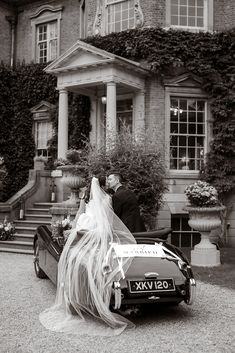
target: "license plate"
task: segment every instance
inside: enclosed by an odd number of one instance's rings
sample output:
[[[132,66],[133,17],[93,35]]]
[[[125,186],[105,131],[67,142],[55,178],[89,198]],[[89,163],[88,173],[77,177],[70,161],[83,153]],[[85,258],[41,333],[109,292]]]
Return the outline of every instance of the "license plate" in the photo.
[[[142,293],[153,292],[170,291],[174,291],[175,289],[173,279],[161,279],[159,280],[137,280],[129,281],[129,287],[130,293]]]

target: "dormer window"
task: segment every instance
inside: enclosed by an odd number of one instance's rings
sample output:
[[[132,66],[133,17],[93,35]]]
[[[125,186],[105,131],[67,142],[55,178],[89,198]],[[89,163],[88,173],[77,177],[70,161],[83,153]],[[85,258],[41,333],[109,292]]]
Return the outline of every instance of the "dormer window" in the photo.
[[[118,32],[133,28],[135,27],[135,4],[134,0],[106,0],[106,5],[107,13],[106,11],[107,21],[107,32],[109,33],[114,32]]]

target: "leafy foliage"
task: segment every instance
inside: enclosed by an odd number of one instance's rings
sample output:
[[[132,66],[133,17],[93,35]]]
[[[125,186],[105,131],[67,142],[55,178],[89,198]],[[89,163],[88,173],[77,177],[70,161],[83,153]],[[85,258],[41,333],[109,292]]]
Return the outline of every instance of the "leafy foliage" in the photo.
[[[153,149],[152,139],[155,136],[149,132],[143,133],[139,139],[135,140],[128,129],[123,128],[121,133],[117,136],[113,137],[113,143],[110,142],[109,147],[97,150],[88,144],[83,152],[83,166],[85,166],[84,177],[95,175],[99,176],[106,175],[114,170],[119,172],[123,176],[124,184],[136,194],[140,208],[146,224],[150,228],[155,227],[156,216],[163,202],[163,195],[167,188],[164,181],[165,171],[164,161],[160,152]]]
[[[120,56],[140,62],[155,74],[162,78],[172,76],[186,72],[190,72],[202,78],[203,83],[202,88],[208,93],[208,97],[211,105],[211,111],[214,119],[213,126],[214,139],[211,141],[210,151],[207,156],[205,165],[201,171],[201,178],[215,185],[220,195],[234,188],[234,175],[235,167],[233,162],[235,155],[235,101],[234,97],[235,85],[235,67],[234,63],[235,53],[235,29],[225,32],[211,33],[207,32],[193,33],[187,31],[165,30],[161,28],[147,28],[143,29],[135,29],[117,33],[113,33],[105,37],[96,36],[88,38],[86,42]]]
[[[33,160],[35,153],[35,145],[32,133],[33,123],[32,114],[30,109],[43,100],[53,104],[57,104],[58,98],[58,92],[56,89],[56,78],[47,74],[43,71],[45,64],[34,64],[24,65],[18,65],[14,70],[2,65],[0,67],[0,127],[0,157],[3,157],[6,174],[3,181],[3,188],[2,199],[4,202],[27,183],[29,169],[33,167]],[[70,133],[70,143],[76,147],[81,145],[81,139],[88,135],[90,129],[89,120],[89,98],[70,94],[70,101],[71,104],[69,125]],[[56,156],[57,146],[57,129],[55,129],[55,134],[51,142],[51,147],[52,155]],[[57,125],[57,110],[51,113],[53,123],[55,128]]]

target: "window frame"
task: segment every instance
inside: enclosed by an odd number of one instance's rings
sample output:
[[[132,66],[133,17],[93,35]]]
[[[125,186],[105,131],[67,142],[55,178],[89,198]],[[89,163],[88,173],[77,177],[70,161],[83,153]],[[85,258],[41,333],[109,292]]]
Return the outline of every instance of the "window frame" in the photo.
[[[172,25],[171,22],[171,1],[173,0],[166,0],[166,27],[168,28],[172,28],[180,30],[186,30],[194,32],[205,31],[213,31],[213,22],[214,16],[213,12],[214,6],[214,0],[203,0],[204,2],[204,18],[203,16],[204,22],[204,26],[202,27],[192,26]]]
[[[193,175],[197,176],[199,174],[199,170],[190,170],[170,169],[170,110],[170,103],[172,97],[190,99],[205,100],[205,130],[204,157],[205,159],[206,154],[209,150],[209,142],[212,136],[212,122],[210,112],[210,104],[208,100],[208,96],[199,89],[197,88],[187,88],[165,87],[165,100],[166,98],[165,109],[166,125],[165,134],[166,132],[165,139],[165,158],[168,170],[171,176],[174,175]]]
[[[43,124],[50,124],[51,126],[51,137],[46,141],[48,142],[53,136],[53,126],[52,122],[49,118],[45,117],[46,118],[42,118],[34,119],[34,132],[35,150],[35,156],[38,157],[43,156],[40,154],[38,154],[38,151],[42,149],[39,149],[37,144],[38,140],[38,136],[39,128],[38,130],[39,124],[45,123]],[[48,153],[48,147],[46,148],[42,148],[44,149],[43,150],[47,150],[47,155],[42,157],[50,157]]]
[[[34,62],[39,63],[38,51],[37,44],[37,27],[40,25],[48,24],[54,22],[58,23],[57,24],[57,51],[56,58],[58,58],[60,54],[60,46],[61,28],[60,21],[62,18],[62,9],[64,8],[60,7],[55,9],[47,6],[44,7],[46,8],[43,7],[38,10],[35,14],[31,16],[32,38],[32,59]]]
[[[124,3],[125,1],[127,2],[131,0],[111,0],[108,2],[109,0],[105,0],[105,33],[107,34],[114,33],[118,33],[122,31],[123,31],[123,29],[119,29],[121,30],[117,32],[115,31],[109,31],[108,13],[108,7],[111,6],[115,5],[119,3]],[[136,28],[136,24],[135,7],[135,0],[133,0],[134,4],[134,12],[133,14],[134,26],[130,28],[124,29],[126,30],[134,28]],[[128,20],[129,22],[129,18],[128,16]],[[121,20],[120,23],[122,22]],[[115,25],[115,22],[114,23]]]

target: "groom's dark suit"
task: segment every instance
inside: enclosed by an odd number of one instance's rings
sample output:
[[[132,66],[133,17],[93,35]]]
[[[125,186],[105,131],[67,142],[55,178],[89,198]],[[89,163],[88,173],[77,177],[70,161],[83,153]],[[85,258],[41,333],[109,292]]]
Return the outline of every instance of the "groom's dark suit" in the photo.
[[[122,221],[131,232],[139,232],[146,231],[145,226],[142,219],[140,215],[139,206],[135,194],[131,191],[122,186],[120,186],[113,195],[112,198],[113,208],[115,213]]]

